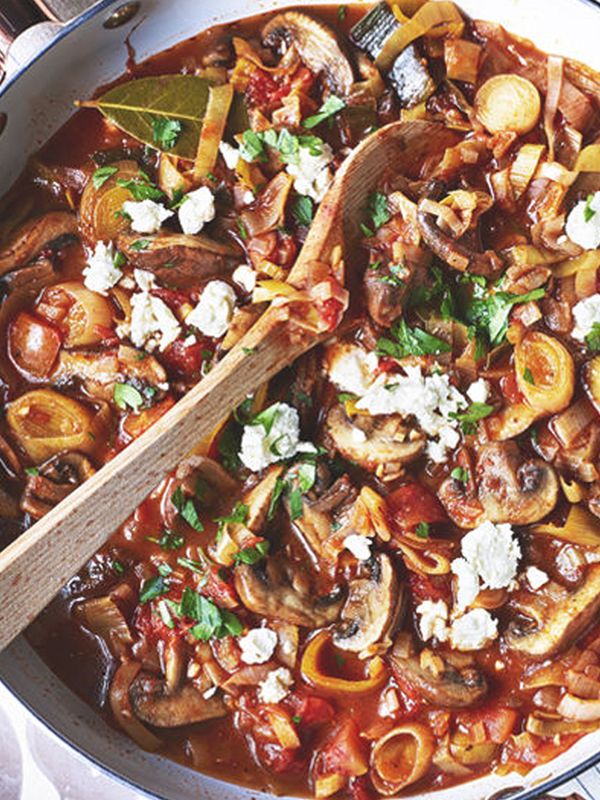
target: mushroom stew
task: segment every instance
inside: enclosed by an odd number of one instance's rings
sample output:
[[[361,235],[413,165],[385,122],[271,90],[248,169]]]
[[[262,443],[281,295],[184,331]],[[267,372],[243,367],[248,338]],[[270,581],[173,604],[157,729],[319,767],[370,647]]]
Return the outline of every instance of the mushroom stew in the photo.
[[[211,775],[275,793],[372,800],[405,791],[427,793],[492,771],[521,773],[551,760],[600,723],[600,76],[577,62],[544,54],[494,23],[468,19],[453,2],[399,2],[289,9],[215,27],[139,65],[89,99],[35,157],[1,204],[0,235],[0,544],[8,544],[147,429],[236,344],[269,304],[303,309],[293,323],[318,333],[320,344],[249,398],[152,493],[31,626],[27,636],[56,674],[137,743]],[[352,222],[360,245],[315,267],[312,285],[292,286],[285,280],[343,159],[372,132],[397,121],[408,123],[406,174],[389,169]]]

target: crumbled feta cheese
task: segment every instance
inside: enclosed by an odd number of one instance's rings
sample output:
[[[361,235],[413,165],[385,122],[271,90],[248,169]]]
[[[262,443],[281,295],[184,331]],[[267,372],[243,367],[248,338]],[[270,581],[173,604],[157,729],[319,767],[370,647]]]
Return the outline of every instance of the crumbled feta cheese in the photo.
[[[498,634],[498,623],[486,609],[478,608],[470,611],[454,620],[450,628],[450,641],[453,648],[463,651],[480,650],[489,644]]]
[[[87,265],[83,270],[84,284],[91,291],[104,295],[123,278],[123,274],[120,268],[115,266],[115,251],[114,246],[111,242],[108,245],[100,241],[96,245],[95,250],[88,256]]]
[[[327,366],[329,378],[340,390],[361,396],[366,394],[375,380],[375,371],[378,366],[378,358],[375,352],[368,352],[356,345],[346,344],[337,344],[330,348],[327,354]]]
[[[219,150],[223,158],[228,169],[235,170],[240,160],[240,153],[239,149],[222,140],[219,145]]]
[[[287,668],[282,667],[268,673],[267,678],[260,683],[258,692],[260,700],[265,703],[278,703],[288,695],[290,689],[294,682],[292,674]]]
[[[596,191],[589,199],[579,201],[570,212],[566,220],[565,231],[570,240],[586,250],[597,249],[600,245],[600,191]]]
[[[134,279],[137,286],[142,292],[148,292],[157,286],[155,277],[153,273],[149,271],[136,268],[134,271]]]
[[[459,610],[463,610],[473,603],[479,593],[480,589],[479,577],[476,571],[465,558],[456,558],[451,563],[451,571],[457,577],[456,588],[456,606]]]
[[[256,195],[250,190],[246,190],[242,196],[242,203],[246,206],[252,204],[256,199]]]
[[[181,332],[181,327],[177,319],[169,308],[160,298],[152,296],[149,292],[139,292],[131,296],[132,315],[129,335],[134,345],[151,351],[158,345],[162,352],[178,338]]]
[[[345,549],[351,552],[355,558],[361,561],[368,561],[371,557],[372,540],[368,537],[360,534],[349,534],[344,540],[343,544]]]
[[[156,233],[161,227],[163,222],[173,216],[173,212],[167,209],[161,204],[151,200],[137,201],[126,201],[123,205],[123,210],[131,219],[131,227],[133,231],[143,234],[149,234]]]
[[[403,416],[414,416],[422,430],[431,438],[439,437],[438,448],[431,451],[439,460],[442,453],[456,446],[458,442],[458,422],[450,416],[467,407],[467,402],[463,395],[452,385],[447,374],[422,375],[420,366],[405,366],[405,375],[380,376],[357,403],[357,408],[366,411],[372,415],[389,414],[399,414]]]
[[[489,521],[485,521],[463,537],[461,544],[462,555],[478,574],[483,583],[483,588],[496,589],[508,587],[517,574],[517,565],[522,551],[509,523],[495,524]]]
[[[136,284],[133,278],[128,275],[124,275],[119,282],[119,286],[124,289],[131,291],[135,290]]]
[[[235,291],[226,282],[216,280],[208,283],[204,289],[198,303],[185,319],[186,325],[193,326],[209,337],[218,338],[222,337],[227,331],[233,315],[236,301]]]
[[[549,580],[548,574],[535,566],[530,566],[525,570],[525,575],[531,589],[535,591],[545,585]]]
[[[329,165],[333,159],[333,152],[330,146],[324,142],[320,155],[311,155],[310,148],[300,145],[297,163],[286,164],[286,170],[294,179],[294,188],[299,194],[309,196],[316,202],[321,202],[329,187],[333,177]]]
[[[572,312],[575,324],[571,334],[574,338],[584,342],[586,336],[591,332],[595,324],[600,324],[600,294],[596,293],[579,301],[573,308]]]
[[[353,426],[351,434],[353,441],[357,444],[362,444],[367,441],[367,437],[365,432],[359,428]]]
[[[218,689],[218,687],[216,686],[212,686],[205,691],[204,690],[203,695],[202,695],[204,699],[209,699],[213,697],[216,693]]]
[[[239,457],[244,465],[254,472],[258,472],[273,463],[292,457],[301,449],[299,416],[296,409],[284,403],[277,403],[262,412],[262,419],[268,419],[268,423],[257,422],[244,426]]]
[[[242,264],[236,268],[232,275],[233,280],[244,292],[248,294],[252,293],[256,285],[257,275],[256,271],[246,264]]]
[[[449,631],[447,626],[448,616],[448,605],[442,600],[435,601],[425,600],[417,606],[416,611],[419,616],[418,626],[421,637],[425,641],[435,638],[442,643],[448,639]]]
[[[198,234],[203,228],[205,224],[213,220],[216,214],[214,200],[214,195],[208,187],[203,186],[196,190],[191,192],[184,196],[183,200],[178,213],[179,221],[184,234],[191,235]]]
[[[485,403],[489,395],[490,387],[489,382],[483,378],[480,378],[471,384],[466,393],[468,398],[474,403]]]
[[[190,334],[185,338],[184,343],[183,343],[185,347],[190,347],[196,344],[197,342],[197,338],[194,334]]]
[[[247,634],[237,639],[241,650],[241,660],[247,664],[261,664],[267,662],[272,656],[277,645],[278,638],[276,632],[268,628],[257,628],[250,630]]]

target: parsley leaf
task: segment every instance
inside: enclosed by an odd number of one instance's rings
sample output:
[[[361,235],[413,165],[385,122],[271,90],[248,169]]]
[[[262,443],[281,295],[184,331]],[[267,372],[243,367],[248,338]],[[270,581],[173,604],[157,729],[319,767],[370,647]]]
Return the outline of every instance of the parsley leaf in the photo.
[[[389,209],[387,196],[381,192],[373,192],[368,196],[367,205],[367,211],[373,222],[375,231],[377,230],[390,220],[391,216]]]
[[[118,172],[118,168],[114,166],[105,166],[97,169],[92,176],[92,181],[93,185],[96,190],[100,189],[108,179]]]
[[[451,472],[451,477],[456,481],[465,484],[469,481],[469,472],[466,468],[460,467],[455,467]]]
[[[228,635],[239,635],[243,630],[243,625],[233,613],[224,609],[220,609],[215,603],[190,589],[186,587],[183,592],[179,608],[180,615],[198,623],[191,628],[190,633],[199,640],[206,641],[214,637],[223,638]]]
[[[591,204],[594,199],[594,194],[589,194],[586,199],[583,213],[584,219],[586,223],[590,222],[596,214],[596,210],[591,207]]]
[[[430,527],[428,522],[419,522],[415,530],[416,535],[420,538],[427,539],[429,536],[429,531]]]
[[[338,19],[343,22],[345,18],[347,13],[347,5],[343,4],[345,5],[339,5],[337,13]]]
[[[312,223],[314,212],[314,202],[309,196],[303,195],[299,195],[294,204],[292,211],[292,215],[299,225],[307,227]]]
[[[493,406],[488,404],[475,402],[471,404],[465,412],[451,412],[448,416],[459,421],[462,429],[465,434],[471,434],[475,432],[476,428],[476,423],[480,420],[485,418],[491,414],[494,410]]]
[[[155,543],[162,549],[166,551],[170,551],[178,549],[184,545],[185,541],[183,537],[170,530],[166,529],[160,537],[161,538],[151,537],[146,537],[146,540]]]
[[[523,372],[523,379],[532,385],[535,385],[535,380],[531,371],[528,367],[526,367]]]
[[[273,519],[278,504],[286,489],[286,481],[278,476],[275,484],[271,498],[267,515],[267,520],[270,521]]]
[[[314,128],[325,120],[340,112],[346,105],[345,101],[334,95],[330,95],[324,102],[315,114],[306,118],[303,122],[303,127],[310,129]]]
[[[28,467],[23,471],[29,476],[38,476],[39,474],[39,469],[36,467]]]
[[[377,354],[386,355],[400,359],[412,355],[440,354],[451,351],[451,345],[419,328],[410,328],[403,319],[395,323],[391,330],[391,334],[398,340],[394,341],[384,337],[380,338],[377,343]]]
[[[246,130],[242,135],[242,141],[240,145],[240,155],[242,159],[248,162],[252,162],[257,160],[264,163],[268,160],[264,145],[264,136],[251,130]]]
[[[475,299],[467,311],[469,321],[475,324],[476,328],[486,334],[492,346],[497,346],[504,340],[508,327],[508,320],[511,309],[514,305],[540,299],[545,296],[545,288],[541,287],[522,295],[515,295],[505,292],[498,292],[485,298]]]
[[[138,390],[126,383],[115,383],[113,397],[115,403],[120,409],[125,410],[129,407],[134,411],[137,412],[143,404],[143,398],[141,394]]]
[[[218,523],[219,527],[217,537],[226,524],[245,524],[249,513],[249,507],[241,501],[237,501],[231,512],[229,515],[214,518],[213,521]]]
[[[168,592],[169,591],[169,587],[164,578],[159,575],[144,581],[141,587],[140,592],[139,600],[142,605]]]
[[[270,543],[266,540],[257,543],[254,547],[247,547],[239,551],[233,555],[233,561],[237,564],[241,563],[249,565],[255,565],[265,558],[270,548]]]
[[[589,349],[594,352],[600,351],[600,323],[595,322],[592,327],[591,331],[585,336],[585,342]]]
[[[181,486],[178,486],[171,496],[171,502],[178,512],[181,517],[193,528],[197,531],[203,531],[204,527],[198,515],[193,499],[185,497]]]
[[[152,128],[153,132],[153,140],[158,146],[166,150],[171,150],[175,145],[182,131],[182,124],[179,120],[171,119],[167,117],[151,117]]]
[[[117,185],[128,190],[137,202],[147,200],[157,201],[164,198],[164,192],[156,186],[151,183],[150,179],[146,173],[140,171],[137,177],[130,179],[117,179]]]
[[[139,239],[134,242],[130,245],[130,249],[135,252],[139,252],[148,249],[151,245],[151,240],[145,239]]]

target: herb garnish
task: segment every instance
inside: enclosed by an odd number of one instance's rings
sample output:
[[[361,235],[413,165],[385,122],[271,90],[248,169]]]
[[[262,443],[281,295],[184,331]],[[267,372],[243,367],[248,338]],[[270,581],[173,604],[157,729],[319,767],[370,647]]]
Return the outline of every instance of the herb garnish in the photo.
[[[303,120],[302,126],[309,129],[314,128],[325,120],[340,112],[346,105],[345,101],[335,95],[329,95],[315,114],[310,116]]]
[[[108,166],[100,167],[92,174],[92,182],[95,189],[99,190],[109,179],[111,177],[118,172],[118,168],[114,166]]]
[[[494,411],[494,407],[488,404],[476,402],[471,404],[467,410],[463,412],[452,412],[449,414],[450,418],[455,419],[460,423],[463,432],[468,435],[476,432],[476,423],[490,415]]]
[[[425,522],[419,522],[415,530],[416,535],[420,538],[427,539],[429,536],[429,532],[430,528],[429,523]]]
[[[589,349],[595,352],[600,350],[600,323],[595,322],[592,327],[591,331],[585,336],[585,342]]]
[[[158,575],[143,582],[142,586],[141,586],[139,599],[140,603],[144,604],[168,592],[170,588],[162,576]]]
[[[270,548],[270,544],[268,541],[264,540],[251,547],[247,547],[239,551],[233,555],[233,561],[237,564],[241,563],[249,565],[255,565],[265,558]]]
[[[141,201],[148,200],[157,201],[164,198],[164,192],[152,183],[148,175],[144,172],[140,170],[136,177],[129,179],[118,179],[116,184],[123,188],[128,189],[136,201]]]
[[[383,337],[377,341],[377,354],[385,355],[400,359],[412,355],[424,355],[445,353],[451,351],[451,345],[439,338],[432,335],[417,327],[412,328],[402,318],[392,326],[390,333],[395,337],[396,341]]]
[[[296,200],[293,207],[292,214],[299,225],[306,227],[310,225],[313,219],[314,211],[314,202],[309,196],[303,195],[299,195]]]
[[[151,121],[154,141],[158,146],[166,150],[171,150],[175,145],[182,131],[182,123],[178,120],[165,117],[151,117]]]
[[[455,467],[451,472],[451,477],[456,481],[464,484],[468,483],[469,479],[469,472],[466,468],[460,467]]]
[[[126,383],[116,383],[114,387],[113,398],[115,403],[120,409],[125,410],[129,407],[135,412],[137,412],[143,404],[144,400],[141,394],[138,390]]]

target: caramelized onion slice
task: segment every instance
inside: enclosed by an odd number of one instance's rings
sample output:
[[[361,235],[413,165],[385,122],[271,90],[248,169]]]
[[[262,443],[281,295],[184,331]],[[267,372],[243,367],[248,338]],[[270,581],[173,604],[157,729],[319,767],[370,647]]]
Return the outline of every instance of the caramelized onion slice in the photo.
[[[598,413],[600,413],[600,356],[596,356],[585,364],[582,370],[582,382],[586,393],[589,399]]]
[[[382,737],[374,745],[371,756],[371,777],[376,790],[384,796],[390,796],[412,784],[424,776],[430,768],[435,750],[435,741],[431,730],[423,724],[415,722],[398,726]]]
[[[318,633],[310,640],[305,649],[301,663],[301,671],[304,678],[308,683],[324,691],[335,694],[349,694],[354,696],[372,692],[381,686],[387,678],[387,671],[381,658],[375,657],[369,661],[367,667],[368,675],[365,679],[352,680],[326,675],[323,670],[324,652],[330,643],[331,635],[330,631],[324,630]]]
[[[568,693],[562,697],[557,709],[558,713],[568,720],[574,720],[580,722],[600,722],[600,699],[583,699]]]
[[[117,238],[119,234],[129,230],[129,224],[128,219],[120,215],[124,202],[133,200],[131,192],[126,188],[118,184],[118,180],[129,180],[138,176],[140,171],[137,163],[133,161],[121,161],[113,165],[118,171],[107,180],[98,188],[94,187],[94,182],[90,179],[83,192],[80,205],[80,226],[84,235],[92,241],[100,241],[109,242]]]
[[[535,525],[532,529],[533,533],[548,536],[586,547],[600,547],[600,521],[581,504],[570,506],[566,520],[561,526],[549,523]]]
[[[66,347],[88,346],[98,344],[105,338],[101,328],[111,328],[113,320],[112,308],[109,300],[95,292],[91,291],[77,281],[69,281],[48,287],[43,293],[38,306],[38,313],[59,326],[65,335],[64,343]]]
[[[125,733],[144,749],[150,751],[156,751],[163,743],[141,723],[133,713],[129,696],[130,687],[142,667],[141,663],[134,661],[125,661],[117,670],[113,678],[109,694],[110,707],[116,721]]]
[[[559,412],[568,406],[573,396],[575,380],[575,371],[573,359],[566,347],[553,337],[538,331],[531,331],[515,346],[515,364],[518,387],[532,408],[548,414]]]
[[[50,389],[41,389],[28,392],[10,404],[6,412],[6,419],[12,434],[34,463],[39,463],[65,450],[90,454],[95,450],[99,436],[104,427],[104,415],[71,398]]]
[[[512,131],[520,135],[527,133],[533,129],[539,120],[541,109],[541,102],[539,93],[535,85],[527,79],[515,74],[502,74],[491,77],[480,87],[476,95],[474,106],[476,117],[488,131],[494,134],[506,131]]]

